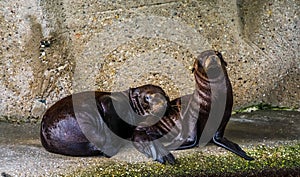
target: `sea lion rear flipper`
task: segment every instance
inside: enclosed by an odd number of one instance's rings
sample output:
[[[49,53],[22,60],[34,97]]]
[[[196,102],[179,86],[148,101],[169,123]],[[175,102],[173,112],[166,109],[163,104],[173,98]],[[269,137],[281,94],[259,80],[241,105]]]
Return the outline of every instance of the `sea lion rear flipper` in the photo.
[[[213,138],[213,142],[217,145],[226,149],[232,152],[245,159],[250,161],[253,160],[255,159],[247,155],[245,151],[241,149],[241,147],[237,144],[226,139],[227,138],[214,136]]]

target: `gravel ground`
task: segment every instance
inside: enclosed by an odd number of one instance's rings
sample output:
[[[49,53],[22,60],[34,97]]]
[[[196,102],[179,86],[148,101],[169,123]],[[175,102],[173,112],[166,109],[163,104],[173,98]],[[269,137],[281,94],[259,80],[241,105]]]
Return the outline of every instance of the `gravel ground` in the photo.
[[[79,168],[83,168],[92,165],[104,163],[111,161],[116,163],[120,160],[130,162],[145,161],[149,160],[130,146],[126,147],[118,154],[111,159],[95,157],[72,157],[59,155],[50,153],[45,150],[40,143],[39,138],[39,124],[22,124],[18,125],[10,123],[0,122],[0,173],[4,176],[56,176],[60,174],[65,174],[73,171]],[[241,113],[233,116],[226,132],[226,137],[240,144],[241,146],[250,148],[258,144],[264,144],[275,145],[280,142],[286,143],[299,140],[300,130],[298,126],[300,122],[300,113],[293,111],[257,111],[250,113]],[[226,154],[228,152],[218,147],[211,145],[205,147],[201,147],[204,154]],[[192,152],[199,149],[195,148],[195,149],[174,152],[175,157],[183,156],[188,152]]]

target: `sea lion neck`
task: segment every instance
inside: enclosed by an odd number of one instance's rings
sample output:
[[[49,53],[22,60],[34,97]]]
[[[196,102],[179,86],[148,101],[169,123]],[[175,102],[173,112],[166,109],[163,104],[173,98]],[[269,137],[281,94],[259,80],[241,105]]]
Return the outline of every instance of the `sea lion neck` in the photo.
[[[127,94],[130,106],[131,106],[131,110],[136,114],[141,116],[144,115],[145,112],[144,111],[140,104],[138,103],[139,101],[134,94],[134,91],[139,88],[130,88],[127,90]]]

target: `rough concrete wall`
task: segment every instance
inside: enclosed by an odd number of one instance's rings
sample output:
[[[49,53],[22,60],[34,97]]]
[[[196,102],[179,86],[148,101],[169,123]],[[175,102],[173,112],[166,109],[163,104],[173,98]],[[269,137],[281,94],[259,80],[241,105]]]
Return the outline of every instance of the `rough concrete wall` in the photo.
[[[0,4],[0,31],[1,39],[0,60],[0,71],[2,75],[0,82],[0,115],[20,119],[39,117],[45,109],[59,99],[71,93],[86,90],[96,90],[111,91],[124,90],[131,86],[135,86],[150,83],[157,84],[163,87],[172,98],[192,92],[194,84],[191,68],[193,61],[201,51],[212,48],[221,51],[229,65],[228,69],[234,90],[235,108],[262,102],[283,106],[298,107],[300,98],[299,89],[300,70],[299,47],[300,36],[299,31],[300,22],[299,18],[300,4],[299,0],[271,1],[247,1],[237,0],[223,1],[219,0],[195,1],[150,0],[144,1],[54,0],[26,0],[14,1],[2,0]],[[44,46],[40,46],[42,40]]]

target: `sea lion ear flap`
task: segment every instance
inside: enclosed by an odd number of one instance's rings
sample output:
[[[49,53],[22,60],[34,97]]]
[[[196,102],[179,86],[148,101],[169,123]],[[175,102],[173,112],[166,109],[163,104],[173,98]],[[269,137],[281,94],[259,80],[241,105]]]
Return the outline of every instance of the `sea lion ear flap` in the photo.
[[[192,71],[193,74],[195,70],[195,69],[193,66]]]
[[[227,66],[227,62],[223,59],[223,57],[221,53],[217,51],[215,51],[215,54],[219,57],[221,61],[224,65],[225,66]]]
[[[129,96],[132,98],[138,97],[140,92],[139,88],[129,88],[130,92],[129,90]]]

